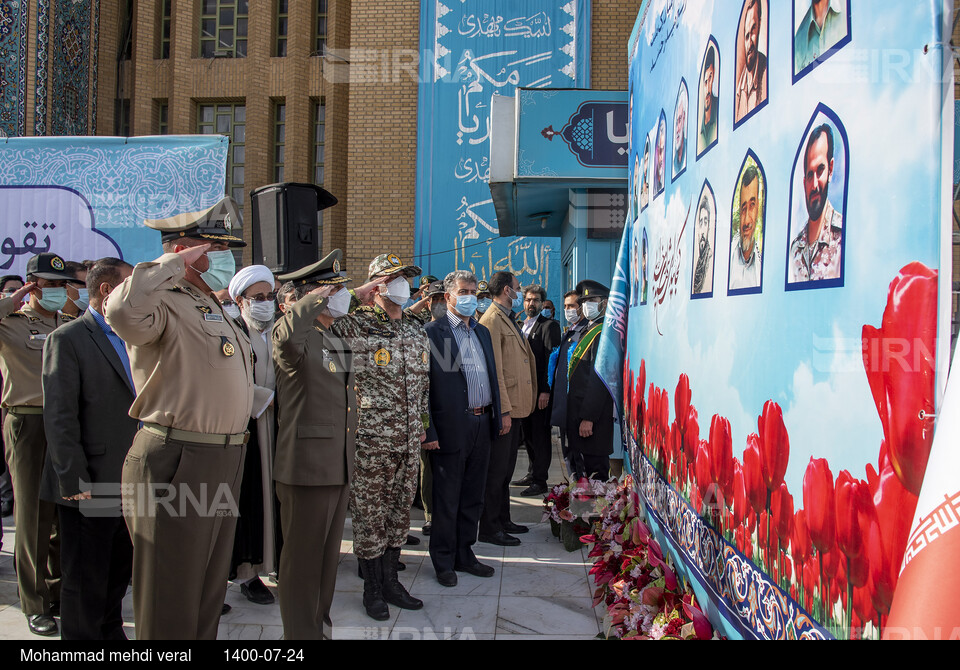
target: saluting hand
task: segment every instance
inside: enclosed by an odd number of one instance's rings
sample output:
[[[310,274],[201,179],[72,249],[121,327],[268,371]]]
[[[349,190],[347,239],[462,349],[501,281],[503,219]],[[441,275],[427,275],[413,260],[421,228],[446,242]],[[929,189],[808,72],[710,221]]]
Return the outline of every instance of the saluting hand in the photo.
[[[319,298],[327,298],[333,293],[335,288],[339,291],[339,288],[332,285],[325,285],[312,290],[307,294],[316,296]]]
[[[212,245],[210,243],[197,246],[188,247],[176,253],[180,256],[186,266],[189,267],[193,265],[201,256],[203,256]]]
[[[354,290],[355,295],[362,304],[367,305],[372,304],[374,298],[378,287],[387,283],[386,278],[384,277],[378,277]]]
[[[36,292],[39,298],[41,289],[39,289],[36,282],[28,282],[26,284],[11,295],[11,299],[16,303],[21,303],[28,294]]]

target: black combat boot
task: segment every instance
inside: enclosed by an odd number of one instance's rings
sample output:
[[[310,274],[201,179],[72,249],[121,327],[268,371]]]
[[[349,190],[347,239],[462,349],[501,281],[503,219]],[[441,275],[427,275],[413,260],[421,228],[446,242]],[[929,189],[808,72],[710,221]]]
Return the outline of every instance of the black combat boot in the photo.
[[[382,572],[381,565],[383,560],[382,556],[375,559],[359,559],[364,581],[363,604],[368,616],[379,621],[384,621],[390,618],[389,609],[385,601],[382,586]]]
[[[412,597],[398,580],[397,571],[397,566],[401,552],[400,548],[388,548],[382,558],[383,578],[383,597],[386,602],[403,609],[412,610],[419,610],[424,606],[422,601]]]

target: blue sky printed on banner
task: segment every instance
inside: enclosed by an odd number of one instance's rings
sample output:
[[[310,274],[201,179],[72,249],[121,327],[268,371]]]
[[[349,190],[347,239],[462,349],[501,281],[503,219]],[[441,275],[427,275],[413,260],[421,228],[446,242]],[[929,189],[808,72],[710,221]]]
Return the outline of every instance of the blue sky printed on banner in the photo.
[[[786,480],[791,491],[800,491],[808,456],[828,459],[835,473],[843,468],[862,479],[866,463],[875,461],[883,433],[863,369],[860,347],[862,325],[880,323],[887,298],[887,287],[903,267],[916,259],[937,269],[940,245],[940,56],[923,55],[923,46],[936,41],[931,11],[939,2],[852,1],[852,42],[792,86],[790,42],[791,3],[771,2],[769,104],[733,132],[734,49],[740,7],[713,0],[686,0],[682,19],[652,71],[655,49],[648,45],[655,21],[644,23],[638,50],[629,70],[634,113],[630,163],[665,106],[673,106],[681,77],[690,82],[689,138],[695,137],[701,61],[708,37],[715,35],[721,51],[719,144],[697,162],[688,157],[687,171],[645,210],[635,224],[648,229],[652,266],[667,242],[677,234],[705,179],[711,182],[718,207],[713,299],[690,301],[693,213],[682,238],[678,294],[655,309],[653,295],[647,306],[630,309],[629,348],[646,356],[647,378],[672,393],[680,372],[690,374],[693,402],[703,414],[719,413],[731,420],[736,456],[749,433],[757,431],[757,419],[767,398],[781,403],[790,435],[791,455]],[[846,129],[850,154],[844,233],[847,237],[844,287],[784,292],[791,182],[804,132],[821,102],[834,111]],[[767,178],[762,294],[727,297],[733,189],[748,149],[758,155]],[[654,0],[648,13],[653,17],[672,0]],[[655,354],[666,346],[670,355]]]
[[[517,88],[580,88],[589,86],[589,0],[429,0],[421,3],[421,65],[419,99],[415,261],[427,273],[441,277],[455,269],[471,269],[484,280],[500,269],[517,273],[522,284],[538,282],[554,293],[560,290],[560,259],[559,238],[500,238],[489,185],[490,125],[490,101],[493,95],[514,96]]]

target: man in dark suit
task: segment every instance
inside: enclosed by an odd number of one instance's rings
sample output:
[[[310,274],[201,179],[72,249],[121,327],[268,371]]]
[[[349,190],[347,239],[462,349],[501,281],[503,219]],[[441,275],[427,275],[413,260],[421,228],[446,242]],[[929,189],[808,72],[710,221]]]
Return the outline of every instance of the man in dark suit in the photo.
[[[61,531],[61,639],[80,640],[125,640],[120,606],[132,574],[132,546],[120,507],[120,478],[124,460],[137,429],[137,421],[127,414],[135,394],[124,344],[105,322],[101,312],[104,298],[131,273],[133,267],[117,258],[99,260],[87,273],[89,308],[80,318],[50,333],[43,351],[44,426],[48,444],[41,498],[57,504]]]
[[[495,356],[489,331],[474,319],[477,305],[477,281],[473,273],[455,270],[444,279],[447,314],[426,325],[425,330],[431,342],[430,391],[431,419],[423,449],[429,452],[433,477],[433,517],[429,551],[440,585],[451,587],[457,584],[456,570],[480,577],[492,577],[494,569],[479,562],[472,549],[477,537],[492,442],[500,433],[500,395]]]
[[[613,398],[595,370],[594,365],[599,347],[609,289],[596,281],[584,280],[577,285],[578,301],[583,313],[583,320],[587,322],[581,337],[570,354],[567,366],[568,396],[565,421],[574,477],[588,476],[600,480],[606,480],[609,475],[609,457],[613,449]]]
[[[543,314],[543,306],[546,301],[546,292],[541,286],[533,284],[524,288],[524,310],[526,317],[520,328],[530,344],[535,360],[538,392],[536,408],[529,416],[521,420],[523,438],[529,459],[528,474],[515,484],[528,486],[519,494],[524,497],[543,496],[547,490],[547,479],[552,453],[550,415],[550,396],[548,380],[548,363],[552,350],[560,345],[561,331],[559,323]]]
[[[553,357],[554,371],[551,390],[551,425],[558,427],[560,432],[561,450],[568,474],[572,474],[575,470],[570,456],[566,417],[568,394],[568,364],[573,351],[584,333],[588,322],[583,318],[582,309],[578,302],[579,294],[574,290],[564,294],[564,316],[568,326],[559,346]]]

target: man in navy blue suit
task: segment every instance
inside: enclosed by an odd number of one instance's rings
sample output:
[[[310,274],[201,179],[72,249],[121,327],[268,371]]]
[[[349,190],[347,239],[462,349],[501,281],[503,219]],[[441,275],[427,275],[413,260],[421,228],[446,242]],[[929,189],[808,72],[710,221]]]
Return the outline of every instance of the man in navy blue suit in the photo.
[[[440,585],[452,587],[458,583],[457,570],[481,577],[492,577],[495,569],[479,562],[471,548],[477,539],[492,440],[500,433],[500,400],[495,358],[489,331],[474,318],[477,305],[477,278],[467,271],[456,271],[448,274],[444,282],[447,315],[424,326],[431,343],[430,394],[431,418],[423,448],[429,452],[433,477],[433,517],[429,551]]]

